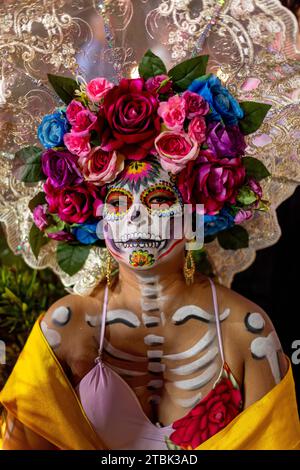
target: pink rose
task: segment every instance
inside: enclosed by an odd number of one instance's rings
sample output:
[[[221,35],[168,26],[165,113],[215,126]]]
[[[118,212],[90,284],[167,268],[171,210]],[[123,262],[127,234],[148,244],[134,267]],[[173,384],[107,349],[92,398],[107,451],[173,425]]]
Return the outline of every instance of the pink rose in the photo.
[[[154,93],[157,92],[160,94],[167,94],[171,92],[172,90],[172,82],[170,78],[166,75],[162,74],[161,75],[157,75],[148,79],[145,85],[147,90]],[[161,86],[162,82],[163,82],[166,81],[166,83],[165,84]]]
[[[155,147],[159,155],[161,166],[167,171],[171,171],[174,175],[181,171],[190,160],[194,160],[197,156],[199,151],[199,147],[196,141],[191,138],[185,132],[178,133],[171,131],[164,131],[155,139]]]
[[[186,115],[188,119],[191,119],[196,116],[202,116],[206,115],[209,111],[209,103],[200,95],[194,92],[187,90],[182,94],[182,98],[186,101],[185,102]]]
[[[89,99],[91,101],[95,103],[99,103],[110,89],[113,88],[114,84],[106,80],[106,79],[102,77],[98,77],[93,79],[86,85],[86,92]]]
[[[153,151],[154,140],[160,131],[161,125],[160,119],[157,113],[158,101],[156,96],[145,89],[144,83],[144,79],[122,79],[119,85],[109,90],[104,99],[103,107],[100,112],[100,118],[103,129],[101,135],[102,142],[101,145],[102,149],[107,151],[118,150],[129,159],[134,160],[139,160],[145,157],[149,152]]]
[[[177,183],[185,203],[198,204],[204,204],[204,213],[210,215],[215,215],[221,210],[225,203],[235,203],[237,194],[239,189],[243,184],[245,179],[245,167],[243,166],[241,158],[225,158],[221,159],[217,157],[209,150],[201,150],[198,157],[195,162],[188,162],[187,166],[179,175]]]
[[[33,219],[36,226],[42,231],[48,226],[47,208],[47,204],[41,204],[37,206],[36,206],[33,211]]]
[[[106,152],[101,149],[101,147],[94,147],[88,156],[79,158],[78,162],[82,170],[83,175],[86,180],[92,182],[96,185],[103,185],[110,182],[114,180],[119,173],[123,170],[124,166],[124,156],[116,152],[117,151]]]
[[[79,112],[78,112],[75,118],[75,121],[72,127],[72,134],[76,134],[75,133],[79,136],[87,136],[91,130],[95,128],[96,126],[97,120],[97,116],[87,109],[85,109]]]
[[[256,194],[258,199],[261,199],[262,197],[262,189],[260,184],[256,179],[252,177],[248,177],[247,181],[246,183],[249,188]]]
[[[67,148],[71,153],[79,156],[83,156],[83,157],[89,154],[91,150],[90,141],[90,137],[91,136],[87,135],[82,136],[72,132],[70,133],[66,133],[64,136],[64,143]]]
[[[76,123],[76,117],[78,113],[85,110],[86,109],[81,102],[80,102],[76,100],[72,100],[66,109],[66,116],[70,124],[72,125]]]
[[[66,187],[60,190],[53,187],[49,179],[44,184],[44,190],[46,194],[46,200],[49,205],[49,212],[57,214],[60,219],[68,223],[84,223],[91,217],[96,215],[97,210],[102,201],[101,194],[97,187],[90,183],[84,183],[70,187]]]
[[[168,101],[164,101],[159,104],[158,114],[163,120],[168,129],[182,131],[184,122],[186,116],[185,105],[185,100],[181,97],[179,95],[175,95],[168,99]]]
[[[234,218],[234,223],[236,224],[240,224],[246,220],[247,220],[251,218],[253,214],[251,210],[247,210],[241,209],[237,213]]]
[[[188,129],[188,134],[193,140],[197,141],[200,146],[206,139],[206,127],[205,118],[204,118],[200,116],[197,116],[193,118],[189,124]]]
[[[62,230],[57,232],[47,233],[47,235],[48,237],[57,241],[71,241],[75,240],[75,239],[74,235],[68,232]]]

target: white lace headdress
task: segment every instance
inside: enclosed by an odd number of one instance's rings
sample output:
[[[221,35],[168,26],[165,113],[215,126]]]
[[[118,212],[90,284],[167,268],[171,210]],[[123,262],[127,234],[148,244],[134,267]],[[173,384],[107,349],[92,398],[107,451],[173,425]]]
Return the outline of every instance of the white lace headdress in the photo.
[[[222,249],[217,241],[207,244],[207,251],[220,282],[230,287],[234,274],[247,268],[254,261],[256,250],[275,244],[281,234],[276,215],[276,207],[292,193],[300,182],[300,51],[296,51],[297,22],[293,15],[276,0],[241,0],[217,1],[166,0],[160,1],[148,0],[122,1],[72,0],[22,1],[17,3],[6,0],[0,7],[0,219],[4,224],[9,245],[15,253],[20,253],[31,267],[42,269],[49,266],[57,273],[68,290],[84,295],[89,293],[104,275],[105,249],[97,248],[92,250],[82,270],[73,276],[66,275],[56,263],[54,240],[43,247],[37,261],[30,248],[28,237],[32,219],[27,203],[40,189],[40,185],[29,186],[16,180],[11,171],[14,153],[19,147],[36,142],[36,129],[43,116],[58,106],[57,98],[47,85],[46,73],[81,75],[84,80],[103,75],[114,82],[119,75],[135,78],[139,60],[148,48],[163,58],[166,64],[171,66],[197,53],[209,54],[208,70],[216,74],[239,100],[253,100],[271,104],[272,108],[260,129],[247,137],[247,154],[261,160],[273,175],[263,183],[264,193],[271,203],[269,212],[257,212],[253,218],[245,223],[250,239],[249,247],[235,251]]]

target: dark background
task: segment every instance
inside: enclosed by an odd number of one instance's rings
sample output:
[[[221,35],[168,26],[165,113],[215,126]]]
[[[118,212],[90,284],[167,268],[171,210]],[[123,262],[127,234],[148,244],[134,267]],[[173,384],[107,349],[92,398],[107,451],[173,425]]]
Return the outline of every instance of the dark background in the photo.
[[[293,341],[300,340],[300,329],[299,325],[300,313],[300,278],[299,274],[300,264],[300,239],[299,235],[300,223],[300,187],[298,187],[293,195],[277,208],[278,220],[283,234],[275,245],[257,252],[256,260],[247,270],[236,275],[232,284],[232,289],[238,292],[256,303],[264,309],[271,319],[280,339],[284,351],[290,358],[295,350],[291,348]],[[298,408],[300,412],[300,366],[292,363],[298,401]]]

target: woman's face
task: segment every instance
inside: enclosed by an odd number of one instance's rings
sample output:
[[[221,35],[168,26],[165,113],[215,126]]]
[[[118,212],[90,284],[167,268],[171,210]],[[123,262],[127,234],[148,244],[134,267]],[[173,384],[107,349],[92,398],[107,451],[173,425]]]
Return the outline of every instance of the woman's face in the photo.
[[[129,162],[118,180],[110,185],[108,191],[105,202],[103,215],[104,235],[107,247],[118,262],[122,262],[133,268],[141,270],[147,269],[162,262],[173,255],[183,247],[185,241],[182,235],[182,220],[183,206],[181,196],[168,172],[164,171],[153,157],[146,160]]]

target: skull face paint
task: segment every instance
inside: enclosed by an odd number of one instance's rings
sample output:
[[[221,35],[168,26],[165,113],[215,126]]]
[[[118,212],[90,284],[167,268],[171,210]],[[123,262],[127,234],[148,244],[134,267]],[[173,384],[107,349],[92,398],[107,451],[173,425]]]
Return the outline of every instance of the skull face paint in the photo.
[[[184,244],[184,239],[181,233],[175,237],[174,231],[175,219],[179,218],[175,227],[179,227],[182,222],[183,206],[182,199],[171,174],[162,169],[155,157],[148,157],[145,161],[129,161],[117,181],[110,185],[106,196],[103,213],[104,227],[104,234],[107,247],[111,253],[117,260],[137,269],[147,269],[162,261],[173,253],[176,246]]]

